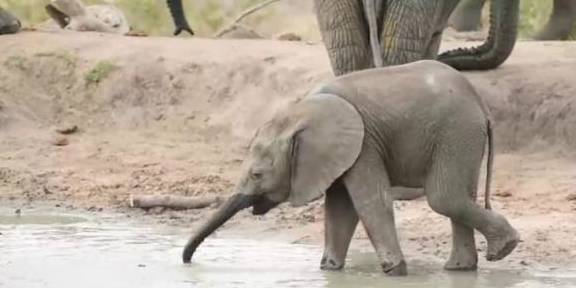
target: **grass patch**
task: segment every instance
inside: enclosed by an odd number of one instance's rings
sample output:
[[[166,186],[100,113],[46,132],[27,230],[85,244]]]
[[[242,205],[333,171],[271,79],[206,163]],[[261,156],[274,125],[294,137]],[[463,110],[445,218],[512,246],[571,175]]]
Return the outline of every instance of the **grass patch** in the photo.
[[[119,69],[120,67],[108,61],[101,61],[97,63],[95,67],[90,70],[86,75],[85,77],[85,81],[89,84],[97,84],[104,80],[105,79],[114,71]]]
[[[25,57],[21,56],[13,55],[15,56],[9,56],[4,62],[4,66],[11,68],[16,68],[20,70],[26,70],[27,66],[27,60]]]
[[[35,57],[40,57],[53,58],[62,61],[67,66],[72,68],[76,66],[77,59],[73,54],[69,53],[66,51],[61,51],[57,52],[39,52],[34,54]]]

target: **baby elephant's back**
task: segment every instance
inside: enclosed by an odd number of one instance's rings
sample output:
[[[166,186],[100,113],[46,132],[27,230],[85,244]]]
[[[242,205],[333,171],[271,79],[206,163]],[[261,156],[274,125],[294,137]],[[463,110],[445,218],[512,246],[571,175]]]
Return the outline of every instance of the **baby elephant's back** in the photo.
[[[425,60],[403,65],[366,70],[353,73],[337,78],[323,87],[318,92],[338,95],[346,99],[362,113],[362,111],[376,115],[381,115],[391,121],[397,118],[405,124],[406,120],[419,121],[441,121],[444,117],[453,118],[459,114],[464,115],[468,118],[478,118],[478,121],[485,121],[489,114],[484,103],[467,79],[459,72],[448,66],[437,61]],[[426,117],[435,117],[427,120]]]

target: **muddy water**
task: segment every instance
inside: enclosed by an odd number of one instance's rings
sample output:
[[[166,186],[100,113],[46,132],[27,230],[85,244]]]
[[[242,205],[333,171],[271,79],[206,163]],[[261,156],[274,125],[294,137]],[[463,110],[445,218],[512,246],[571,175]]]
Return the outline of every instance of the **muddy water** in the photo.
[[[486,271],[475,273],[453,273],[441,272],[430,264],[409,263],[412,276],[400,278],[385,277],[378,270],[373,253],[360,253],[352,251],[347,269],[343,272],[323,272],[317,269],[322,247],[252,240],[210,238],[199,248],[192,265],[180,264],[180,253],[187,236],[183,229],[145,225],[122,217],[98,215],[68,215],[25,211],[19,216],[0,210],[0,287],[14,288],[55,287],[61,288],[92,287],[140,287],[334,287],[543,287],[576,287],[576,274],[558,273],[521,273],[513,271]]]

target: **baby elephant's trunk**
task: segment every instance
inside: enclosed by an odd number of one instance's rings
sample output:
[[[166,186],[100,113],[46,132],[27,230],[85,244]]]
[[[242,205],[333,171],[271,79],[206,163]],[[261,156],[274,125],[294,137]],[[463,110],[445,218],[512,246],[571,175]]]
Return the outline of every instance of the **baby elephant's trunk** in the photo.
[[[234,194],[209,218],[189,240],[184,249],[182,257],[184,263],[190,263],[192,256],[197,248],[204,240],[207,237],[211,234],[239,211],[249,207],[253,204],[255,197],[251,195],[238,194]]]

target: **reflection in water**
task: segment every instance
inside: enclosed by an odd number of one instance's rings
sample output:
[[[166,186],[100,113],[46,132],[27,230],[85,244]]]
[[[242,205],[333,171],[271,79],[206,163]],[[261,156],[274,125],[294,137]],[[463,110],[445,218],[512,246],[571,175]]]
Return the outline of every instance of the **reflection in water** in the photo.
[[[380,272],[373,253],[351,252],[351,260],[344,272],[324,272],[319,270],[319,260],[322,252],[320,247],[308,245],[295,245],[273,242],[231,239],[209,239],[200,247],[191,265],[180,264],[180,253],[188,232],[166,227],[153,227],[117,220],[121,217],[84,219],[79,217],[39,215],[17,219],[11,215],[0,218],[0,287],[56,287],[60,288],[77,287],[242,287],[413,287],[558,287],[576,287],[576,274],[555,275],[551,274],[519,275],[513,271],[488,271],[463,273],[438,271],[436,264],[410,263],[410,277],[388,278]]]

